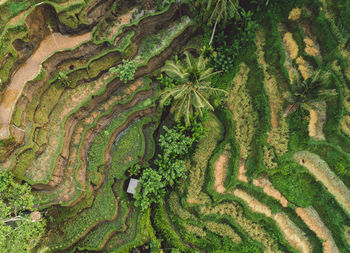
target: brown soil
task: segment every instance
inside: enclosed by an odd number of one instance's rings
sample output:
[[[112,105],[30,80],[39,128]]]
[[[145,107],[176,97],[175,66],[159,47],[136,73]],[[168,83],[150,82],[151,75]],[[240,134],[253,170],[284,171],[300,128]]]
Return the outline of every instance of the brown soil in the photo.
[[[233,193],[236,197],[243,199],[248,205],[250,209],[254,212],[261,213],[267,216],[267,217],[271,217],[271,209],[267,206],[263,204],[247,193],[240,189],[235,189]]]
[[[269,180],[265,178],[260,178],[258,179],[254,179],[253,182],[254,185],[262,188],[263,190],[267,195],[272,197],[279,201],[283,207],[287,207],[288,203],[288,201],[279,191],[275,189]]]
[[[119,17],[117,23],[111,28],[111,32],[108,36],[109,39],[113,39],[112,38],[118,31],[122,25],[129,24],[132,17],[132,13],[137,9],[134,8],[130,10],[130,11]]]
[[[237,179],[243,182],[248,183],[248,180],[245,174],[246,173],[245,164],[243,161],[241,163],[240,161],[239,170],[239,171]]]
[[[214,165],[214,186],[215,190],[219,193],[223,193],[226,190],[224,186],[224,182],[226,177],[226,173],[228,158],[228,156],[226,152],[223,152],[215,162]]]
[[[318,214],[312,207],[307,207],[309,208],[296,208],[296,212],[298,215],[312,231],[314,231],[318,237],[322,240],[323,240],[323,244],[324,252],[327,253],[338,253],[339,251],[334,241],[331,233],[329,230],[322,221]]]

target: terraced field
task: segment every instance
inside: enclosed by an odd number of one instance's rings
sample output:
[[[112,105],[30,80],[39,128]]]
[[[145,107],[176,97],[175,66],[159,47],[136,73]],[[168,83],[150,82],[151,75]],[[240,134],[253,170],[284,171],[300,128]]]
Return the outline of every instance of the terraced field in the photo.
[[[29,183],[37,201],[36,206],[47,220],[46,233],[32,252],[169,252],[176,249],[180,252],[350,252],[350,3],[338,0],[276,1],[251,7],[251,0],[241,6],[257,12],[253,39],[242,46],[229,67],[211,79],[213,87],[226,90],[225,96],[209,97],[215,108],[201,121],[207,133],[195,143],[185,157],[186,175],[173,185],[166,186],[161,200],[145,210],[134,205],[135,199],[126,192],[130,177],[140,178],[140,173],[132,175],[131,169],[138,165],[142,168],[158,168],[157,157],[161,157],[160,141],[164,126],[175,126],[168,106],[160,107],[158,99],[164,87],[160,75],[166,60],[182,61],[187,50],[197,57],[209,41],[211,29],[200,24],[202,16],[198,14],[199,2],[157,5],[154,1],[33,1],[14,6],[9,1],[0,1],[0,10],[7,14],[0,18],[0,171],[11,171],[18,180]],[[326,88],[334,90],[334,96],[307,104],[293,105],[292,99],[297,80],[308,81],[319,69],[326,69],[331,81]],[[125,81],[112,70],[134,60],[136,70],[131,80]],[[234,44],[219,28],[212,47],[215,53],[210,62],[214,67],[220,41]]]

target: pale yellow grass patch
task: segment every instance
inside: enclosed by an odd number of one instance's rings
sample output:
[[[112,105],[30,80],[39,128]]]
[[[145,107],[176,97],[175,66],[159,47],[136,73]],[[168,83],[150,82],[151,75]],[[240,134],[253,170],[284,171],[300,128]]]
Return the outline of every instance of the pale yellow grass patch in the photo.
[[[309,130],[309,136],[314,137],[316,136],[317,132],[316,126],[318,119],[318,115],[317,111],[312,109],[311,111],[310,109],[310,113]]]
[[[287,51],[291,59],[295,59],[298,55],[298,46],[294,39],[293,38],[292,33],[288,32],[283,36],[283,41],[285,45]]]
[[[310,38],[308,38],[308,37],[304,39],[305,45],[306,45],[305,52],[310,55],[313,56],[318,56],[320,53],[318,48],[314,41]]]
[[[341,123],[341,129],[346,135],[350,136],[350,117],[349,115],[345,115],[342,120]]]
[[[291,20],[295,21],[299,19],[301,15],[301,9],[299,8],[293,8],[289,14],[288,19]]]
[[[311,75],[311,68],[307,62],[301,57],[298,57],[296,60],[297,65],[298,63],[298,68],[304,80],[308,79]]]

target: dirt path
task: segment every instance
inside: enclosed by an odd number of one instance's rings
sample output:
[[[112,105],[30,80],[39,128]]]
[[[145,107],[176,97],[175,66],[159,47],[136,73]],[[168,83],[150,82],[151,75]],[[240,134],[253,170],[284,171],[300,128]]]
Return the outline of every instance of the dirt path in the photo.
[[[86,33],[81,35],[75,36],[70,36],[62,35],[58,33],[54,33],[52,36],[48,36],[41,42],[39,47],[33,54],[18,70],[13,76],[11,82],[4,93],[2,98],[0,102],[0,140],[8,138],[10,135],[9,126],[14,109],[17,101],[20,96],[25,85],[29,81],[36,77],[40,72],[41,67],[41,63],[48,57],[56,51],[74,47],[82,42],[90,39],[90,33]]]
[[[294,159],[303,166],[307,168],[310,173],[327,188],[327,189],[335,198],[342,207],[350,214],[350,192],[348,188],[344,184],[335,174],[329,167],[327,163],[321,159],[318,155],[307,151],[301,151],[294,154]]]
[[[228,155],[226,151],[224,151],[215,162],[214,165],[214,186],[215,190],[219,193],[221,193],[225,192],[224,182],[226,177],[226,172],[228,159]]]
[[[319,238],[323,240],[322,246],[323,244],[324,253],[338,253],[339,251],[334,241],[331,233],[329,230],[322,221],[319,215],[318,214],[312,207],[307,207],[309,208],[296,208],[296,212],[298,215],[312,231],[314,231]]]

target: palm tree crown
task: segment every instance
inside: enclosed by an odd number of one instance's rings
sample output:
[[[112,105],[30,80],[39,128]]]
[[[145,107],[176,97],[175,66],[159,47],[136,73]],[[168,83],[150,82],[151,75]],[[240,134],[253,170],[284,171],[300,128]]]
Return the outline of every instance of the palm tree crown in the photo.
[[[238,8],[239,7],[238,0],[208,0],[207,2],[206,11],[209,15],[208,20],[208,22],[211,26],[214,22],[214,26],[209,44],[209,45],[212,43],[214,36],[217,24],[221,22],[226,23],[230,17],[231,18],[235,17],[239,19],[240,19]]]
[[[295,109],[300,106],[304,107],[306,109],[311,109],[312,105],[310,105],[314,102],[326,99],[337,94],[334,89],[329,89],[325,88],[329,83],[330,80],[328,72],[323,72],[319,70],[312,75],[312,76],[307,79],[303,81],[297,80],[293,86],[294,88],[292,98],[292,104],[289,105],[284,114],[284,116],[288,116],[289,113]]]
[[[207,61],[201,56],[195,59],[187,52],[185,52],[186,59],[184,63],[169,61],[168,60],[162,69],[166,74],[177,81],[180,85],[167,89],[159,95],[161,96],[160,104],[162,107],[168,99],[172,97],[174,100],[170,111],[175,114],[175,120],[178,121],[183,115],[186,125],[190,125],[190,117],[193,113],[195,111],[202,115],[203,113],[203,108],[214,109],[208,100],[209,95],[219,92],[226,92],[223,90],[211,87],[210,86],[211,82],[210,81],[211,77],[217,74],[219,72],[213,72],[213,68],[207,68]]]

